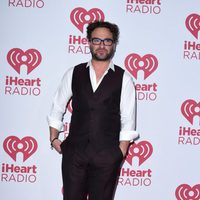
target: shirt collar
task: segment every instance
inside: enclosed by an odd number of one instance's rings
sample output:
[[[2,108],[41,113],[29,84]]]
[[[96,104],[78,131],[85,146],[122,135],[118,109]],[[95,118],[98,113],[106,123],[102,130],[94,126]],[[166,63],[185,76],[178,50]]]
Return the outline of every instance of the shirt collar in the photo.
[[[112,69],[114,72],[115,70],[114,63],[111,61],[110,62],[107,70]],[[92,64],[91,60],[87,63],[86,68],[90,66],[92,66]]]

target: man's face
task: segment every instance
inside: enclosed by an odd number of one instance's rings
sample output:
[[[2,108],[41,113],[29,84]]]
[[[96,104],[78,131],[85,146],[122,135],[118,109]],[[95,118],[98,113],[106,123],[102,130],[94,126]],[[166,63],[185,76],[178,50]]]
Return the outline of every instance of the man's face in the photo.
[[[110,60],[113,56],[115,52],[116,45],[117,44],[113,43],[113,38],[112,34],[109,29],[105,28],[95,28],[91,35],[91,41],[89,42],[90,46],[91,56],[92,54],[92,59],[99,61],[105,61]],[[104,42],[102,41],[99,40],[104,40]]]

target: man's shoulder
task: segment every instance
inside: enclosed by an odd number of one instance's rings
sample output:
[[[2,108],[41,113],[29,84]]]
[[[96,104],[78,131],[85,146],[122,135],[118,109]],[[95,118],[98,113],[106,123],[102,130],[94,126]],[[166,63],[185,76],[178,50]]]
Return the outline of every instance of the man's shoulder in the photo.
[[[123,73],[126,71],[121,67],[115,64],[114,65],[115,70],[120,72]]]
[[[73,76],[79,76],[86,72],[87,71],[86,68],[87,70],[86,65],[87,67],[87,62],[83,63],[81,63],[76,65],[76,66],[73,67]]]
[[[81,63],[79,64],[78,64],[74,66],[67,69],[64,75],[64,79],[65,78],[71,77],[74,73],[76,71],[80,71],[80,69],[85,69],[83,68],[87,66],[87,63]]]
[[[80,63],[74,66],[75,69],[82,69],[86,68],[87,64],[87,62],[83,62],[85,63]]]
[[[129,81],[127,80],[132,80],[133,82],[133,77],[132,76],[128,71],[117,65],[113,65],[115,66],[115,70],[119,71],[119,72],[123,73],[123,79]]]

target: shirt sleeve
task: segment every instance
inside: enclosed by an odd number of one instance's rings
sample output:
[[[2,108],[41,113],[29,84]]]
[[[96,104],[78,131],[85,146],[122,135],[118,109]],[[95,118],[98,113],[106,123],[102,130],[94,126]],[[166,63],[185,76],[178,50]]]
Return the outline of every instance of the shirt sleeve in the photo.
[[[132,141],[138,137],[139,135],[136,130],[136,93],[134,84],[133,80],[130,75],[126,72],[124,72],[122,84],[121,99],[120,105],[121,123],[121,128],[119,141]]]
[[[47,117],[48,125],[58,130],[59,132],[62,128],[63,126],[63,116],[66,110],[66,106],[72,95],[72,91],[71,86],[73,70],[75,68],[69,68],[71,69],[67,70],[63,77],[61,82],[56,92],[51,109],[50,113]]]

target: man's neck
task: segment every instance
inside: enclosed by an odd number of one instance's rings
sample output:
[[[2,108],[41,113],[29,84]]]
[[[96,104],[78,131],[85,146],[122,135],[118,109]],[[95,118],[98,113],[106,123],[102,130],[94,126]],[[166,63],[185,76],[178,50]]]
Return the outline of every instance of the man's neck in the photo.
[[[103,71],[107,70],[108,67],[111,61],[112,60],[102,61],[98,61],[93,59],[91,62],[92,62],[92,65],[95,71]]]
[[[101,78],[105,72],[108,68],[111,60],[106,61],[102,61],[92,60],[91,62],[96,75],[96,82],[98,83]]]

